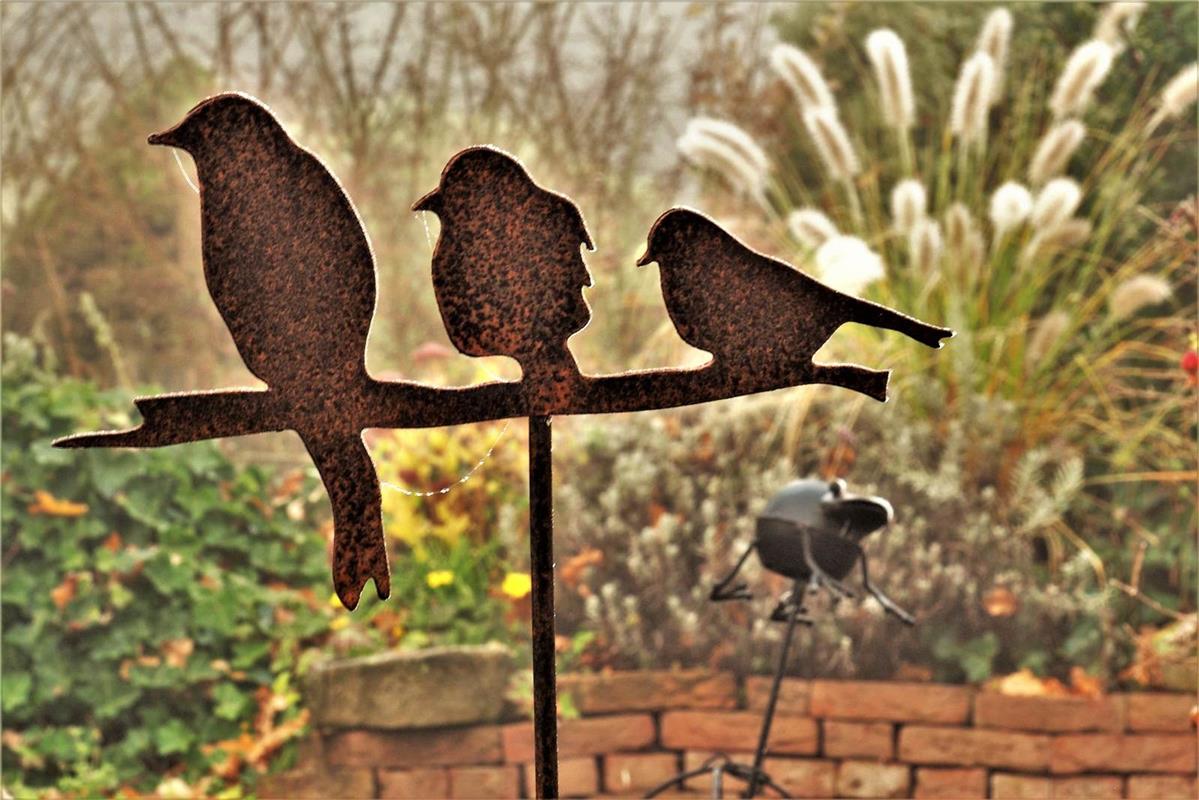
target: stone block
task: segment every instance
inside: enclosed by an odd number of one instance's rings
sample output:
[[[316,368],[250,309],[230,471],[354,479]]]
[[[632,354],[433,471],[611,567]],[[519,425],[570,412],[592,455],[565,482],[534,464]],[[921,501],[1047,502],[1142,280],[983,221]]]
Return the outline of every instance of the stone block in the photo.
[[[362,728],[387,729],[436,728],[499,720],[504,706],[504,697],[512,667],[511,657],[506,647],[496,644],[479,646],[436,648],[420,651],[391,651],[370,656],[324,662],[310,669],[303,682],[304,704],[310,709],[314,726],[321,728]]]

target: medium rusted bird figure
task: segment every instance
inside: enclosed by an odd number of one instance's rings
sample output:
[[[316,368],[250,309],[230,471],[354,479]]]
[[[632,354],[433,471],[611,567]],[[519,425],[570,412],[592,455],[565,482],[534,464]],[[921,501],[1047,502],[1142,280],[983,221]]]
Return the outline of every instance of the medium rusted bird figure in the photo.
[[[652,262],[659,263],[663,296],[670,317],[684,342],[713,354],[715,368],[728,370],[803,366],[809,361],[840,325],[852,322],[898,331],[930,347],[940,348],[940,340],[952,336],[952,331],[927,324],[883,306],[837,292],[781,261],[756,253],[703,214],[678,207],[662,214],[650,229],[647,251],[637,262],[640,267]],[[858,367],[812,365],[816,376],[857,373],[881,375]]]
[[[358,397],[369,380],[365,364],[365,349],[376,300],[376,280],[373,253],[355,209],[336,179],[316,156],[294,143],[266,106],[243,94],[219,94],[198,104],[174,128],[149,136],[149,144],[172,146],[188,152],[195,161],[200,191],[204,271],[208,289],[248,369],[292,403],[306,423],[300,434],[329,492],[335,521],[333,569],[338,596],[347,607],[355,608],[366,580],[373,577],[380,597],[389,595],[389,575],[381,523],[378,481],[361,436],[338,407]]]
[[[526,385],[535,391],[569,383],[577,368],[565,341],[589,322],[591,313],[581,290],[592,283],[579,246],[593,247],[579,209],[566,197],[539,187],[515,158],[492,147],[473,147],[456,154],[444,168],[438,188],[424,196],[412,208],[436,213],[442,226],[432,260],[432,281],[444,325],[454,346],[468,356],[509,355],[521,364]]]

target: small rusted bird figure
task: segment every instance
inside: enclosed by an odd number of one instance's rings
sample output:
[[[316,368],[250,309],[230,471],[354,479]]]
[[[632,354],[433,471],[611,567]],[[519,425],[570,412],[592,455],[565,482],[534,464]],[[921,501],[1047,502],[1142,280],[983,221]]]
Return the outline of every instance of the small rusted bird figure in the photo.
[[[798,367],[806,364],[841,324],[852,322],[898,331],[928,346],[939,349],[941,340],[953,335],[950,330],[932,326],[888,308],[835,291],[789,265],[753,251],[706,216],[688,209],[674,208],[661,215],[650,230],[647,250],[637,264],[659,263],[662,289],[668,313],[684,342],[713,354],[715,368]],[[856,381],[844,382],[839,378],[879,374],[857,367],[812,365],[815,375],[854,389]]]
[[[339,404],[353,402],[369,379],[365,364],[365,348],[377,298],[374,257],[356,210],[335,178],[316,156],[294,143],[266,106],[243,94],[220,94],[195,106],[177,126],[149,137],[149,144],[172,146],[188,152],[195,161],[200,191],[204,271],[208,289],[247,367],[295,407],[304,425],[298,430],[330,494],[335,524],[333,567],[338,596],[349,609],[355,607],[366,579],[373,578],[380,597],[389,595],[389,575],[380,517],[378,480],[358,430],[348,425]]]
[[[578,370],[565,342],[590,322],[590,311],[581,290],[592,283],[579,246],[594,249],[579,210],[568,198],[537,186],[517,159],[492,147],[473,147],[456,154],[444,168],[438,188],[424,196],[412,208],[436,213],[442,226],[432,260],[432,281],[445,327],[454,346],[468,356],[506,355],[517,360],[532,391],[568,384]]]

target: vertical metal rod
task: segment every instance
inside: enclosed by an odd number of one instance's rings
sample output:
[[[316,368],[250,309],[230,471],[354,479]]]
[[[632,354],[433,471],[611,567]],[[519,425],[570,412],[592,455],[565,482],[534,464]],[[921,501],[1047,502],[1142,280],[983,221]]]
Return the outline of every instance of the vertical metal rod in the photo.
[[[785,669],[790,646],[804,597],[800,582],[796,581],[792,589],[790,614],[766,710],[754,759],[753,768],[746,797],[752,799],[757,791],[769,735]]]
[[[536,797],[545,800],[558,797],[554,583],[552,496],[552,440],[551,419],[547,416],[534,416],[529,418],[529,462],[532,641]]]

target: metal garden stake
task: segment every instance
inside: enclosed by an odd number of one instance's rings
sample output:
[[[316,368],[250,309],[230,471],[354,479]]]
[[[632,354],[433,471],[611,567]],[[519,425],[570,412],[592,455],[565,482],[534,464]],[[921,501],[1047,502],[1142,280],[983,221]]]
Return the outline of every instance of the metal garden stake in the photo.
[[[952,332],[828,288],[786,264],[755,252],[694,210],[670,209],[654,223],[642,263],[658,262],[667,310],[684,340],[715,355],[702,367],[595,376],[581,375],[565,342],[591,319],[581,288],[591,282],[579,248],[592,245],[581,214],[570,199],[537,186],[520,163],[498,149],[476,146],[451,158],[437,187],[414,206],[438,214],[442,229],[431,264],[434,290],[450,341],[467,356],[507,355],[521,363],[522,380],[453,388],[374,379],[365,369],[365,343],[376,308],[376,272],[371,248],[356,210],[337,181],[318,158],[293,141],[266,106],[244,94],[228,93],[203,100],[176,126],[148,140],[187,151],[195,161],[200,187],[204,270],[208,288],[246,364],[268,387],[173,394],[136,399],[144,422],[131,430],[76,435],[55,442],[62,447],[149,447],[291,429],[303,439],[330,496],[335,526],[332,574],[338,597],[352,610],[369,578],[381,599],[389,595],[389,574],[381,521],[379,483],[360,435],[365,428],[433,427],[517,417],[530,419],[530,502],[537,796],[557,795],[550,418],[557,415],[607,413],[676,407],[809,383],[833,384],[885,401],[888,373],[847,365],[815,365],[810,358],[841,323],[854,322],[896,330],[935,348]]]

